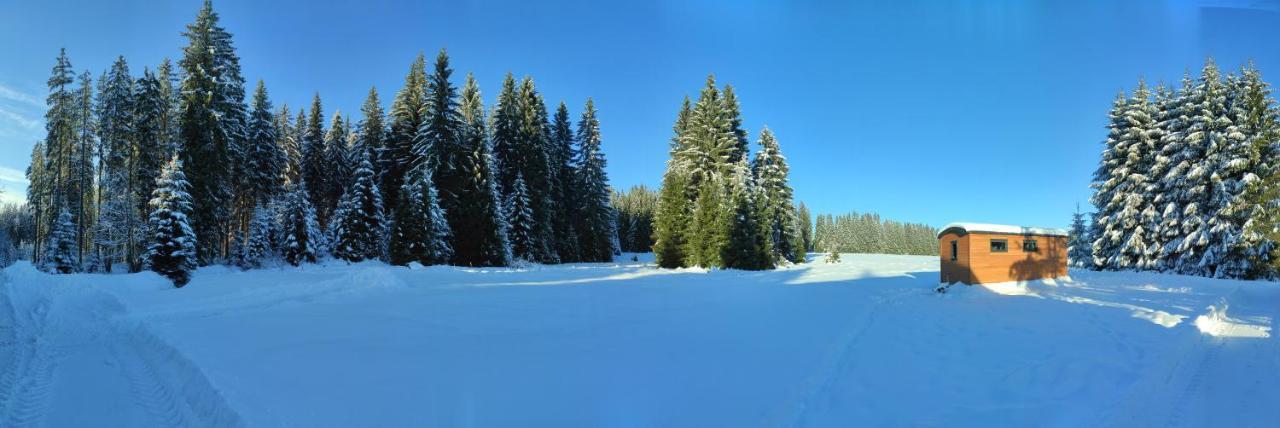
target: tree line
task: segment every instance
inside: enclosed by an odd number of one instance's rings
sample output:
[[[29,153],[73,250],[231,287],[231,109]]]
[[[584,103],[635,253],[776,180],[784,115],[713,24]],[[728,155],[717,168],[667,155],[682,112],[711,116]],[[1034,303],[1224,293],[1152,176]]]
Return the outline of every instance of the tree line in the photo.
[[[501,266],[520,260],[544,263],[612,260],[619,247],[597,111],[589,98],[575,126],[563,102],[550,114],[531,77],[518,80],[508,72],[492,110],[486,111],[477,82],[469,73],[460,89],[453,84],[448,55],[441,49],[429,74],[424,56],[419,55],[386,112],[376,89],[371,89],[358,117],[335,112],[327,121],[318,92],[307,109],[273,108],[263,81],[258,82],[249,102],[232,39],[208,0],[183,35],[188,42],[176,67],[167,60],[135,77],[122,56],[95,81],[89,71],[76,75],[64,49],[60,52],[48,83],[47,137],[35,146],[28,170],[32,260],[50,272],[107,271],[122,263],[129,271],[161,270],[182,284],[193,266],[220,263],[257,267],[277,258],[295,265],[331,256],[343,260],[384,260],[394,264],[408,263]]]
[[[878,214],[853,212],[840,215],[825,214],[817,216],[815,224],[814,241],[814,250],[830,253],[863,253],[917,255],[937,255],[939,250],[937,234],[939,230],[926,224],[908,223],[882,219]]]
[[[687,96],[678,114],[654,219],[655,239],[653,249],[659,265],[668,268],[694,266],[756,270],[773,268],[779,262],[804,262],[804,251],[788,179],[789,167],[772,132],[767,127],[760,132],[759,143],[762,149],[750,160],[748,134],[743,128],[739,102],[732,86],[717,87],[713,76],[709,76],[695,105]]]
[[[1280,221],[1280,167],[1277,163],[1278,113],[1269,85],[1251,63],[1226,76],[1211,58],[1195,78],[1186,74],[1177,88],[1159,84],[1153,91],[1141,79],[1131,94],[1118,94],[1109,113],[1108,134],[1092,184],[1095,212],[1087,229],[1080,214],[1073,219],[1073,263],[1101,270],[1147,270],[1223,278],[1271,278],[1277,276],[1277,244]]]
[[[654,241],[654,218],[658,204],[658,193],[645,185],[637,185],[625,191],[614,191],[611,200],[611,205],[617,214],[617,233],[620,249],[625,252],[651,252]]]

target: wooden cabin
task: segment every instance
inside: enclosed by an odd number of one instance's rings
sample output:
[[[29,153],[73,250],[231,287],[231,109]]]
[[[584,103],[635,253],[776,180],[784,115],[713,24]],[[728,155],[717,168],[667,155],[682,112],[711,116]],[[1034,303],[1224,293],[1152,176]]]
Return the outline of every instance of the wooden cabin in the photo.
[[[1062,277],[1067,275],[1067,262],[1068,234],[1065,230],[1003,225],[968,223],[953,223],[944,227],[938,235],[940,248],[941,281],[944,285],[959,282],[967,284],[997,283]]]

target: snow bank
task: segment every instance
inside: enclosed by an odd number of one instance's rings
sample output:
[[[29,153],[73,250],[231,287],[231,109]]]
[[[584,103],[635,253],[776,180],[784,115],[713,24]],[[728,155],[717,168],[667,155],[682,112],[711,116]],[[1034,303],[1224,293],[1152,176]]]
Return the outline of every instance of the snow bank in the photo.
[[[1231,318],[1227,316],[1228,302],[1224,299],[1219,303],[1207,307],[1208,313],[1198,316],[1195,320],[1195,326],[1203,333],[1211,336],[1220,337],[1247,338],[1269,338],[1271,327],[1267,325],[1252,324],[1236,319]]]

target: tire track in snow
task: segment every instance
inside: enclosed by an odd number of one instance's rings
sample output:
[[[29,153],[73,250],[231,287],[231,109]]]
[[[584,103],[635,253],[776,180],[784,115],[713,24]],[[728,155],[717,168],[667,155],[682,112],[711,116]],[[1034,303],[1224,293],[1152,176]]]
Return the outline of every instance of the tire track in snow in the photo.
[[[37,426],[42,421],[49,403],[54,370],[59,356],[51,348],[51,339],[45,335],[49,330],[49,315],[53,309],[47,297],[42,296],[21,319],[11,295],[12,290],[6,283],[4,293],[6,306],[10,315],[14,351],[9,366],[0,379],[0,422],[0,426],[11,427]]]
[[[787,400],[780,409],[766,419],[766,426],[803,426],[809,414],[820,398],[828,395],[844,373],[849,371],[854,361],[853,347],[875,323],[881,309],[896,302],[902,298],[920,291],[915,289],[904,289],[875,299],[860,323],[850,325],[848,330],[830,346],[819,363],[817,369],[804,379],[791,399]]]
[[[189,411],[179,403],[173,391],[163,383],[153,367],[133,348],[127,348],[117,342],[110,346],[113,357],[127,381],[134,402],[153,418],[151,426],[190,426]]]
[[[1186,382],[1178,387],[1178,396],[1170,405],[1172,406],[1164,425],[1169,426],[1183,426],[1184,416],[1190,401],[1201,393],[1206,376],[1206,368],[1212,365],[1223,348],[1222,339],[1206,338],[1201,339],[1202,347],[1209,348],[1202,352],[1199,358],[1194,359],[1194,365],[1187,369],[1191,372]]]

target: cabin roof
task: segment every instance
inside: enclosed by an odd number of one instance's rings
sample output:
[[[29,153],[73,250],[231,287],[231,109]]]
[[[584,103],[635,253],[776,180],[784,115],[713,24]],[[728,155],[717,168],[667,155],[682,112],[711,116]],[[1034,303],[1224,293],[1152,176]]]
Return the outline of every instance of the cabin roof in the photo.
[[[945,234],[954,232],[961,236],[970,233],[988,233],[1049,236],[1055,236],[1068,237],[1068,232],[1062,229],[1031,227],[1007,225],[976,223],[960,222],[955,222],[947,225],[942,228],[938,235],[939,238]]]

